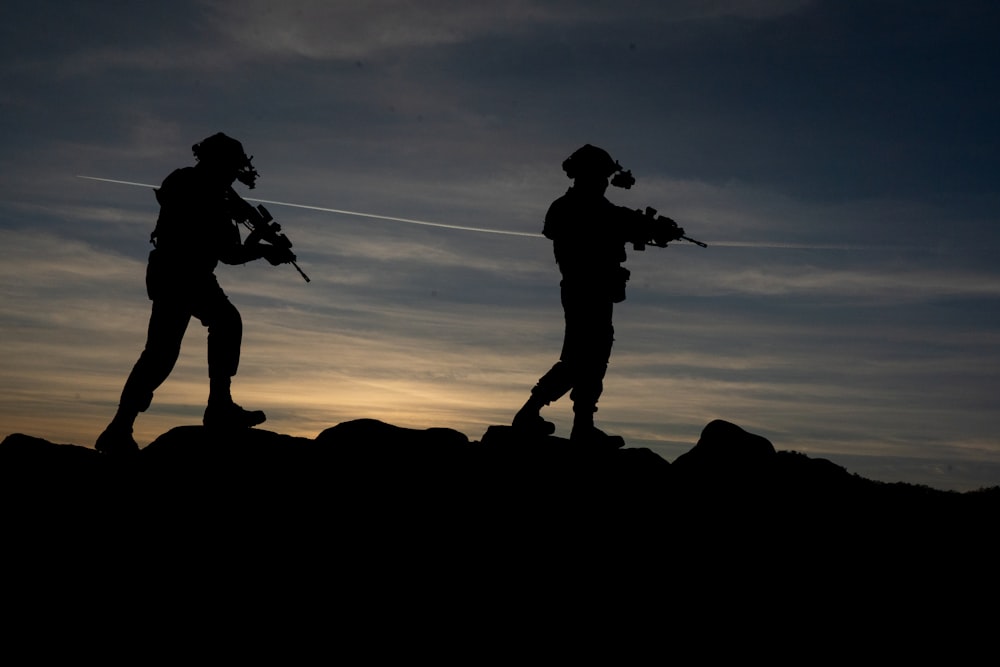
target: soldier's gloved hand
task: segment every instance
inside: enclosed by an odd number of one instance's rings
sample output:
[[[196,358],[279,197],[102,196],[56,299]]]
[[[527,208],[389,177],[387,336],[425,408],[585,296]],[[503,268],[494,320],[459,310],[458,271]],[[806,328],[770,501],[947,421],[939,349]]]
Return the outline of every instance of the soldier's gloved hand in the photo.
[[[679,227],[675,221],[669,218],[665,218],[668,224],[669,231],[671,236],[670,240],[677,240],[685,235],[685,230],[681,227]]]
[[[657,220],[658,224],[655,229],[654,234],[654,241],[657,246],[661,247],[665,247],[669,242],[677,240],[682,237],[685,233],[684,229],[677,226],[675,221],[665,216],[659,216]]]
[[[275,246],[262,245],[262,256],[272,265],[277,265],[285,263],[289,263],[296,260],[296,256],[289,249]]]

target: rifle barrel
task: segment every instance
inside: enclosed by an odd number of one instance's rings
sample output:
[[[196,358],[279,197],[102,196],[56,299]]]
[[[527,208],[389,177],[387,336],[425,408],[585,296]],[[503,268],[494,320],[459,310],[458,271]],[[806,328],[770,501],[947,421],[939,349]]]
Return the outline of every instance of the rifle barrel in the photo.
[[[307,283],[311,282],[309,277],[305,274],[295,261],[290,262],[293,266],[299,273]]]

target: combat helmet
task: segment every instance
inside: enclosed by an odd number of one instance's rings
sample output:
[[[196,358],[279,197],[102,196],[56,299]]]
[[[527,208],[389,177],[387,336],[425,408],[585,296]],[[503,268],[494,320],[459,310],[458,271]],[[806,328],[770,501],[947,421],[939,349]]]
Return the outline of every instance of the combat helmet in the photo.
[[[636,182],[630,171],[623,170],[619,162],[613,159],[607,151],[590,144],[585,144],[571,155],[563,162],[562,167],[569,178],[575,179],[581,176],[594,176],[602,178],[611,178],[611,185],[618,187],[629,188]]]
[[[242,144],[237,140],[219,132],[193,145],[192,150],[197,161],[231,168],[235,170],[237,180],[253,189],[255,185],[255,180],[259,175],[252,164],[252,157],[245,154]]]

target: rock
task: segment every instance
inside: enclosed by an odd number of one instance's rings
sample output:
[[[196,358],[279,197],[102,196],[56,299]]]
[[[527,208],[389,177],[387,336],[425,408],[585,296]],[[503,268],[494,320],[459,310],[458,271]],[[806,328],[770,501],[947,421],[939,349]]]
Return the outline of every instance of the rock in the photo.
[[[762,436],[750,433],[735,424],[721,420],[713,420],[703,429],[700,439],[690,451],[678,457],[673,463],[681,468],[690,467],[713,468],[718,467],[729,468],[758,467],[771,461],[776,452],[771,442]]]

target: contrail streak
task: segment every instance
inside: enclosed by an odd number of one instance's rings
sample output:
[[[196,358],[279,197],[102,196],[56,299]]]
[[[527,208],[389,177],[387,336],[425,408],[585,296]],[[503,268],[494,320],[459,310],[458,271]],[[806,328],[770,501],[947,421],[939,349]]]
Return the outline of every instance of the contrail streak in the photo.
[[[723,241],[721,242],[711,242],[712,247],[756,248],[777,249],[833,250],[863,250],[870,249],[870,246],[862,246],[846,244],[819,244],[809,243],[775,242],[735,241]]]
[[[353,211],[317,206],[278,201],[243,197],[248,201],[307,210],[390,221],[423,226],[455,230],[523,237],[544,238],[541,234],[465,226]],[[862,250],[866,248],[844,244],[810,244],[771,242],[739,241],[713,241],[711,247],[755,248],[761,249],[845,250]],[[156,185],[122,180],[80,175],[78,178],[95,181],[156,189]]]
[[[397,217],[381,215],[316,206],[269,200],[246,198],[250,201],[309,210],[385,220],[425,226],[465,231],[527,237],[541,237],[542,234],[473,227],[426,221]]]
[[[541,238],[542,234],[465,226],[382,215],[331,208],[247,197],[243,197],[246,201],[331,213],[376,219],[433,227],[456,230],[505,235]],[[154,185],[121,180],[80,175],[79,178],[90,180],[142,187],[153,188],[159,187]]]

